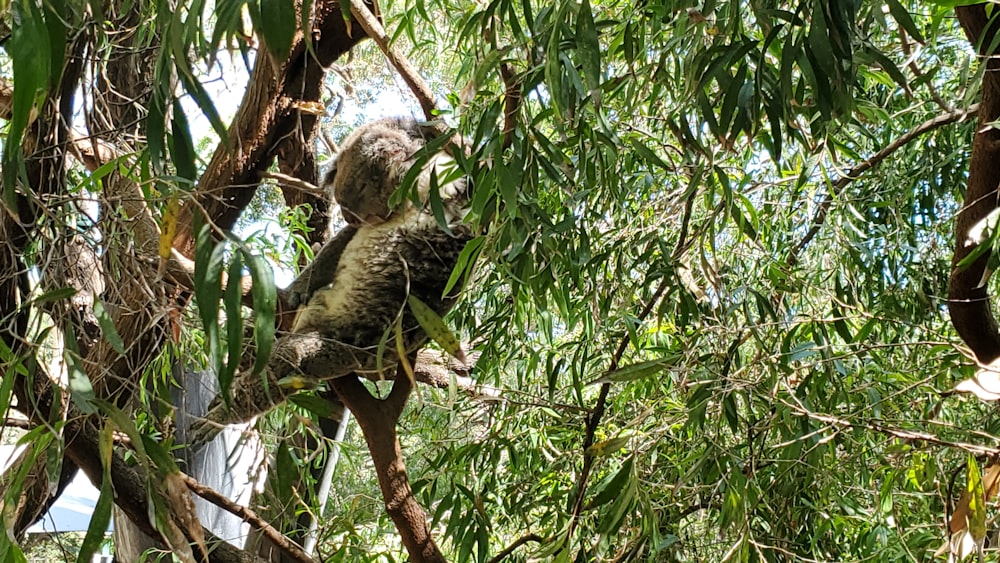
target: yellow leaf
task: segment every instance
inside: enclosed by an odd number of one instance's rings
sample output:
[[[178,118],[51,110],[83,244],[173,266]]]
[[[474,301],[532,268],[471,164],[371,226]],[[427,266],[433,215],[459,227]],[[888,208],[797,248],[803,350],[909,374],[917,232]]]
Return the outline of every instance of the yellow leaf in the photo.
[[[161,233],[159,243],[159,275],[162,276],[165,269],[167,260],[169,260],[173,246],[174,239],[176,235],[180,204],[179,196],[177,192],[172,193],[167,201],[161,220]]]
[[[402,330],[402,323],[401,318],[397,318],[394,328],[395,332],[395,341],[396,351],[399,361],[411,383],[412,387],[417,389],[416,382],[415,373],[413,368],[409,361],[404,341]]]
[[[315,389],[318,385],[318,381],[314,378],[299,374],[284,377],[278,380],[278,385],[283,388],[297,391],[305,389]]]
[[[601,457],[605,455],[609,455],[615,453],[629,443],[630,436],[626,435],[612,438],[595,443],[588,448],[587,453],[594,457]]]

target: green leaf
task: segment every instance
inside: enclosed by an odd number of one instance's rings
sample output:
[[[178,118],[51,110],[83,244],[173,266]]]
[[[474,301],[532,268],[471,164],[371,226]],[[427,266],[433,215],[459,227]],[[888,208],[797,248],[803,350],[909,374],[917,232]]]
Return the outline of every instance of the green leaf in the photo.
[[[166,119],[166,100],[165,95],[160,88],[154,87],[151,101],[150,101],[146,123],[147,135],[147,152],[150,166],[154,174],[159,176],[164,174],[164,163],[166,154],[164,148],[165,127]]]
[[[171,127],[172,134],[170,146],[172,159],[178,175],[189,182],[183,186],[188,189],[192,188],[197,178],[197,169],[195,163],[195,157],[196,153],[190,132],[190,128],[179,100],[175,99],[173,105]]]
[[[916,42],[921,44],[925,42],[920,31],[916,26],[908,11],[900,4],[898,0],[887,0],[888,5],[890,12],[899,25],[909,33],[909,34]]]
[[[143,432],[141,438],[144,452],[153,463],[159,474],[164,475],[170,473],[177,473],[179,469],[174,458],[166,447],[155,437]]]
[[[670,172],[672,168],[664,161],[651,149],[639,139],[635,137],[630,137],[628,140],[633,149],[647,162],[651,164],[659,167],[665,171]]]
[[[276,453],[275,452],[277,484],[275,488],[276,495],[279,501],[286,501],[291,499],[293,494],[293,487],[299,475],[300,469],[297,465],[288,446],[288,440],[280,440]]]
[[[410,294],[406,298],[414,317],[428,336],[444,350],[464,364],[467,360],[458,340],[444,321],[435,311],[414,295]]]
[[[222,363],[221,343],[218,324],[220,300],[222,292],[222,282],[221,277],[225,247],[224,243],[215,241],[207,224],[197,230],[195,256],[195,299],[201,319],[211,362],[217,374],[221,371]]]
[[[105,309],[101,300],[95,296],[93,307],[93,312],[98,321],[103,336],[118,354],[123,354],[125,353],[123,340],[117,331],[113,321]]]
[[[486,240],[484,236],[478,236],[467,243],[459,255],[455,266],[443,291],[442,296],[449,295],[458,282],[467,279],[467,274],[471,272]]]
[[[896,83],[902,87],[907,87],[909,82],[904,74],[892,60],[880,51],[873,49],[860,50],[854,55],[859,62],[874,62],[886,72]]]
[[[262,256],[252,254],[244,248],[244,256],[252,277],[252,295],[254,306],[254,329],[256,352],[253,370],[253,374],[259,374],[265,369],[272,353],[275,337],[275,323],[277,296],[277,291],[274,282],[274,276],[270,266]]]
[[[674,365],[685,356],[681,353],[677,353],[661,358],[637,363],[621,367],[602,376],[590,382],[589,385],[616,382],[623,382],[632,381],[645,378],[658,373],[670,366]]]
[[[594,488],[594,493],[593,497],[587,505],[588,510],[604,505],[621,495],[622,491],[626,488],[634,476],[634,457],[630,455],[618,470],[607,477]]]
[[[6,45],[15,85],[12,96],[11,111],[6,137],[3,143],[2,173],[3,177],[3,201],[9,210],[16,213],[15,187],[18,174],[23,170],[23,136],[34,113],[44,102],[51,73],[51,44],[48,29],[36,2],[29,0],[15,0],[11,5],[13,23],[10,29],[10,38]]]
[[[343,407],[316,394],[308,393],[297,393],[289,396],[288,401],[293,404],[308,411],[313,413],[322,418],[328,418],[343,411]]]
[[[433,215],[439,227],[445,232],[451,235],[451,230],[444,210],[444,206],[441,198],[437,170],[431,170],[429,176],[429,185],[428,198],[430,207]]]
[[[185,90],[190,94],[209,121],[215,131],[225,143],[228,139],[226,129],[217,111],[213,102],[196,76],[188,56],[189,41],[182,18],[184,10],[176,10],[167,28],[164,40],[169,49],[170,58]],[[168,73],[163,73],[159,79],[164,79]]]
[[[266,46],[279,63],[285,61],[288,57],[297,26],[295,4],[294,0],[259,0],[261,21],[256,27],[257,31],[261,33]]]
[[[601,62],[599,38],[591,6],[590,0],[582,0],[578,8],[578,13],[576,34],[577,44],[577,55],[584,74],[584,78],[595,106],[600,107],[601,103]]]
[[[968,531],[976,545],[981,548],[986,536],[986,521],[985,492],[980,471],[974,456],[970,453],[967,457],[967,485],[966,492],[969,498],[967,517]]]
[[[32,301],[36,305],[64,300],[73,296],[78,292],[74,287],[63,287],[41,294]]]
[[[597,458],[613,455],[626,446],[633,437],[629,435],[624,435],[593,443],[587,450],[587,454]]]
[[[211,47],[218,47],[223,37],[238,37],[243,30],[242,19],[242,9],[247,4],[247,0],[216,0],[214,13],[215,17],[215,23],[211,40]]]
[[[70,346],[69,341],[74,338],[73,330],[67,330],[64,335],[67,344],[63,354],[63,359],[67,369],[68,386],[72,400],[82,412],[92,414],[97,410],[93,402],[95,395],[91,381],[84,370],[78,353],[74,352],[75,342]]]
[[[49,72],[49,82],[53,87],[60,83],[64,68],[67,33],[67,25],[76,17],[72,9],[67,8],[65,0],[48,0],[42,4],[44,12],[44,19],[49,38],[48,52],[50,57]]]
[[[102,460],[105,472],[101,484],[99,496],[92,513],[89,525],[77,556],[77,563],[88,563],[93,560],[93,556],[100,548],[103,543],[110,523],[114,497],[114,492],[110,472],[110,455],[106,461],[102,455]],[[113,434],[110,430],[112,426],[106,426],[100,433],[101,447],[102,451],[106,448],[110,453]]]
[[[603,535],[611,535],[616,533],[621,527],[626,517],[630,511],[634,510],[636,496],[638,488],[635,479],[628,479],[624,487],[618,496],[616,496],[609,509],[602,517],[597,524],[597,532]]]
[[[227,353],[225,365],[218,375],[220,392],[224,396],[229,396],[231,385],[239,365],[242,353],[243,337],[242,298],[242,264],[241,253],[234,253],[228,268],[227,282],[224,294],[223,301],[226,313]]]

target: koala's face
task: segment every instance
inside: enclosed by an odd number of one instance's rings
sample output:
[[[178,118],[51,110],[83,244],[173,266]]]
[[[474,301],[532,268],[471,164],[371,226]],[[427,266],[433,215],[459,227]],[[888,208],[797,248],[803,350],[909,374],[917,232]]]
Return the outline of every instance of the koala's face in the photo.
[[[420,132],[413,120],[397,119],[384,119],[361,126],[346,138],[326,179],[326,184],[332,188],[334,198],[340,206],[345,220],[351,225],[376,224],[382,223],[390,217],[389,198],[398,187],[412,163],[411,157],[425,144]]]

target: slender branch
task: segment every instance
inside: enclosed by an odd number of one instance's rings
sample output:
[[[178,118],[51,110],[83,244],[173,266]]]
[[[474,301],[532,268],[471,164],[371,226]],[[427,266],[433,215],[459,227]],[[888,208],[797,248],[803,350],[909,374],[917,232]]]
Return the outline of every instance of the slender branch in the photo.
[[[17,418],[6,417],[1,425],[4,427],[9,427],[22,429],[29,430],[35,427],[36,425],[30,421],[25,419]],[[10,377],[14,377],[14,375],[9,375]]]
[[[323,189],[311,183],[287,174],[272,172],[265,172],[261,174],[262,178],[273,179],[283,186],[292,187],[311,194],[317,197],[329,197]]]
[[[975,115],[979,108],[979,104],[973,104],[967,108],[956,110],[939,115],[922,123],[913,129],[901,136],[868,159],[856,165],[831,186],[824,197],[813,217],[812,224],[810,228],[788,256],[785,262],[790,266],[794,266],[798,263],[801,253],[817,234],[825,223],[828,214],[834,200],[842,191],[845,187],[869,170],[877,166],[889,156],[899,149],[923,135],[938,128],[957,122],[963,121],[971,116]]]
[[[597,429],[605,411],[607,399],[610,391],[610,381],[601,385],[598,399],[592,412],[587,421],[584,440],[582,445],[584,453],[584,460],[580,475],[578,479],[577,491],[570,523],[567,530],[567,539],[571,537],[582,510],[588,480],[593,467],[594,455],[588,450],[593,445]],[[680,260],[686,246],[687,227],[692,209],[694,197],[696,192],[692,191],[685,203],[685,210],[682,222],[682,227],[677,244],[672,254],[674,259]],[[641,322],[650,314],[668,287],[670,278],[664,276],[654,293],[644,306],[637,318]],[[622,337],[609,365],[608,373],[615,371],[618,367],[622,357],[630,342],[628,334]]]
[[[490,563],[498,563],[510,555],[519,547],[529,542],[539,543],[544,541],[544,538],[536,534],[528,534],[519,538],[506,548],[487,562]]]
[[[915,79],[920,80],[925,76],[917,63],[915,55],[913,56],[908,35],[905,29],[900,26],[899,33],[900,35],[901,49],[908,62],[907,66],[913,72]],[[934,85],[934,80],[926,80],[925,83],[932,98],[944,111],[952,111],[955,109],[942,98]]]
[[[302,548],[287,538],[266,521],[259,517],[255,512],[248,508],[235,503],[215,490],[202,484],[192,477],[184,473],[180,473],[181,478],[190,490],[199,496],[218,507],[239,517],[258,530],[291,558],[302,563],[316,563],[314,559],[304,552]]]
[[[1000,448],[996,448],[972,443],[953,441],[942,439],[931,433],[896,428],[874,421],[866,421],[856,422],[836,416],[811,412],[802,406],[783,401],[781,402],[802,416],[837,427],[868,430],[896,438],[907,440],[919,440],[938,446],[961,450],[975,455],[1000,456]]]
[[[590,449],[594,442],[597,429],[605,412],[611,384],[608,382],[601,385],[598,399],[586,423],[585,435],[582,446],[584,456],[582,469],[578,478],[576,495],[570,521],[566,535],[567,540],[571,538],[582,512],[587,484],[593,468],[595,457]],[[664,276],[660,284],[637,317],[639,322],[644,321],[659,301],[669,284],[670,277]],[[611,360],[607,373],[610,373],[618,369],[621,359],[630,342],[629,335],[625,334],[622,338]]]
[[[504,112],[503,147],[508,148],[513,144],[513,136],[518,124],[518,114],[522,99],[520,84],[509,63],[504,62],[500,64],[499,71],[505,86],[504,101]]]
[[[397,52],[390,44],[390,40],[380,22],[373,12],[367,7],[363,0],[350,0],[351,12],[364,30],[367,36],[373,39],[393,66],[398,71],[417,99],[428,121],[436,119],[435,113],[437,109],[433,92],[414,67],[405,56]]]

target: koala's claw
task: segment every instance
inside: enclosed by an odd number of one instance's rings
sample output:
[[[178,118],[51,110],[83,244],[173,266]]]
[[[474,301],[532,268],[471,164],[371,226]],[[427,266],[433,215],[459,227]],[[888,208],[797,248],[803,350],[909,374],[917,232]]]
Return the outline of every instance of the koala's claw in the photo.
[[[285,301],[291,310],[305,304],[308,300],[308,291],[304,288],[296,287],[295,282],[285,290]]]

